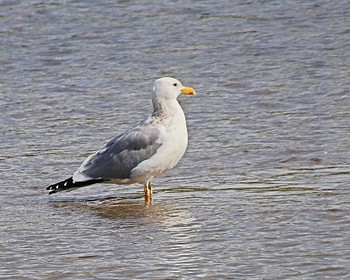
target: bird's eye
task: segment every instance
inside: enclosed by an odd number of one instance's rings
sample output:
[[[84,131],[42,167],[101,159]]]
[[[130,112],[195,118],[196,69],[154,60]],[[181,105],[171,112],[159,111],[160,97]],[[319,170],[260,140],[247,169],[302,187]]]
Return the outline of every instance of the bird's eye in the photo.
[[[174,83],[173,86],[175,87],[179,84],[176,83]]]

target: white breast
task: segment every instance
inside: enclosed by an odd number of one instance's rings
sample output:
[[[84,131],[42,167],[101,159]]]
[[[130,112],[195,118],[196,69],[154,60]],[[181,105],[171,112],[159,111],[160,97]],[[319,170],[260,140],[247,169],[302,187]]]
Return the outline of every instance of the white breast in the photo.
[[[184,114],[180,106],[176,100],[176,104],[168,108],[163,117],[158,117],[152,120],[153,123],[160,132],[157,142],[162,144],[155,154],[149,159],[144,161],[132,170],[131,174],[131,178],[144,176],[144,174],[148,174],[150,178],[145,178],[145,181],[150,180],[151,177],[157,176],[173,168],[177,164],[184,154],[187,148],[188,138],[186,122]]]

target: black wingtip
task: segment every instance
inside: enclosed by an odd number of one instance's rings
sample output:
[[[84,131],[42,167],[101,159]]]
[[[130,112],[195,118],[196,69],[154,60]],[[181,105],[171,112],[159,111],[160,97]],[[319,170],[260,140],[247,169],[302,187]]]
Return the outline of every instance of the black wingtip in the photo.
[[[67,179],[51,185],[46,188],[46,190],[50,190],[49,195],[62,191],[64,191],[85,186],[92,185],[90,184],[100,183],[104,181],[103,179],[93,179],[82,182],[74,182],[72,178],[73,177],[71,177]]]
[[[49,194],[50,195],[59,191],[62,191],[67,190],[74,187],[75,184],[74,183],[72,177],[71,177],[67,179],[59,182],[55,184],[52,184],[45,189],[50,191]]]

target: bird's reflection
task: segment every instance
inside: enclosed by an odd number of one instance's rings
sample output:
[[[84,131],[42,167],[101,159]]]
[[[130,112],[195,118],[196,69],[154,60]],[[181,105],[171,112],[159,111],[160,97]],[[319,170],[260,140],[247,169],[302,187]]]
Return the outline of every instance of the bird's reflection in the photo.
[[[89,214],[93,214],[99,217],[114,220],[128,220],[131,226],[133,224],[146,223],[150,225],[152,224],[158,228],[161,228],[166,231],[175,233],[178,230],[183,227],[193,227],[195,223],[195,220],[187,209],[172,196],[161,191],[156,194],[155,200],[152,204],[144,200],[143,194],[134,195],[129,193],[123,196],[96,196],[81,198],[56,198],[50,199],[49,203],[58,208],[68,208],[78,212],[83,212]]]
[[[111,199],[109,200],[105,200],[99,203],[88,203],[82,207],[94,213],[100,217],[112,219],[126,219],[124,218],[132,219],[143,218],[151,216],[160,214],[159,211],[159,207],[145,202],[142,198],[134,199],[126,199],[120,200],[122,199],[115,200]]]
[[[163,215],[165,215],[175,206],[170,203],[165,204],[163,203],[152,203],[152,201],[145,201],[143,195],[128,195],[123,197],[111,196],[98,197],[76,198],[56,198],[49,201],[51,203],[56,207],[61,208],[69,208],[78,211],[85,211],[88,213],[93,213],[100,217],[112,219],[133,218],[157,217],[159,218]]]

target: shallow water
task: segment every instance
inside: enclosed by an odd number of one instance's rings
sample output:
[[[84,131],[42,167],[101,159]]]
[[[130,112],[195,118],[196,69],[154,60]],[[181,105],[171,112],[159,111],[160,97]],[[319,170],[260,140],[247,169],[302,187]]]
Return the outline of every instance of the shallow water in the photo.
[[[2,135],[0,161],[1,192],[0,199],[0,279],[344,279],[349,278],[350,245],[350,163],[350,109],[349,81],[350,71],[350,3],[346,1],[259,1],[253,2],[239,1],[117,1],[8,1],[0,2],[0,105]],[[173,76],[197,90],[197,97],[181,97],[180,101],[187,117],[190,139],[186,155],[176,168],[155,180],[155,197],[152,205],[144,205],[141,186],[97,185],[49,197],[45,191],[47,185],[70,176],[85,158],[115,135],[140,121],[151,112],[150,93],[153,80],[161,76]]]

